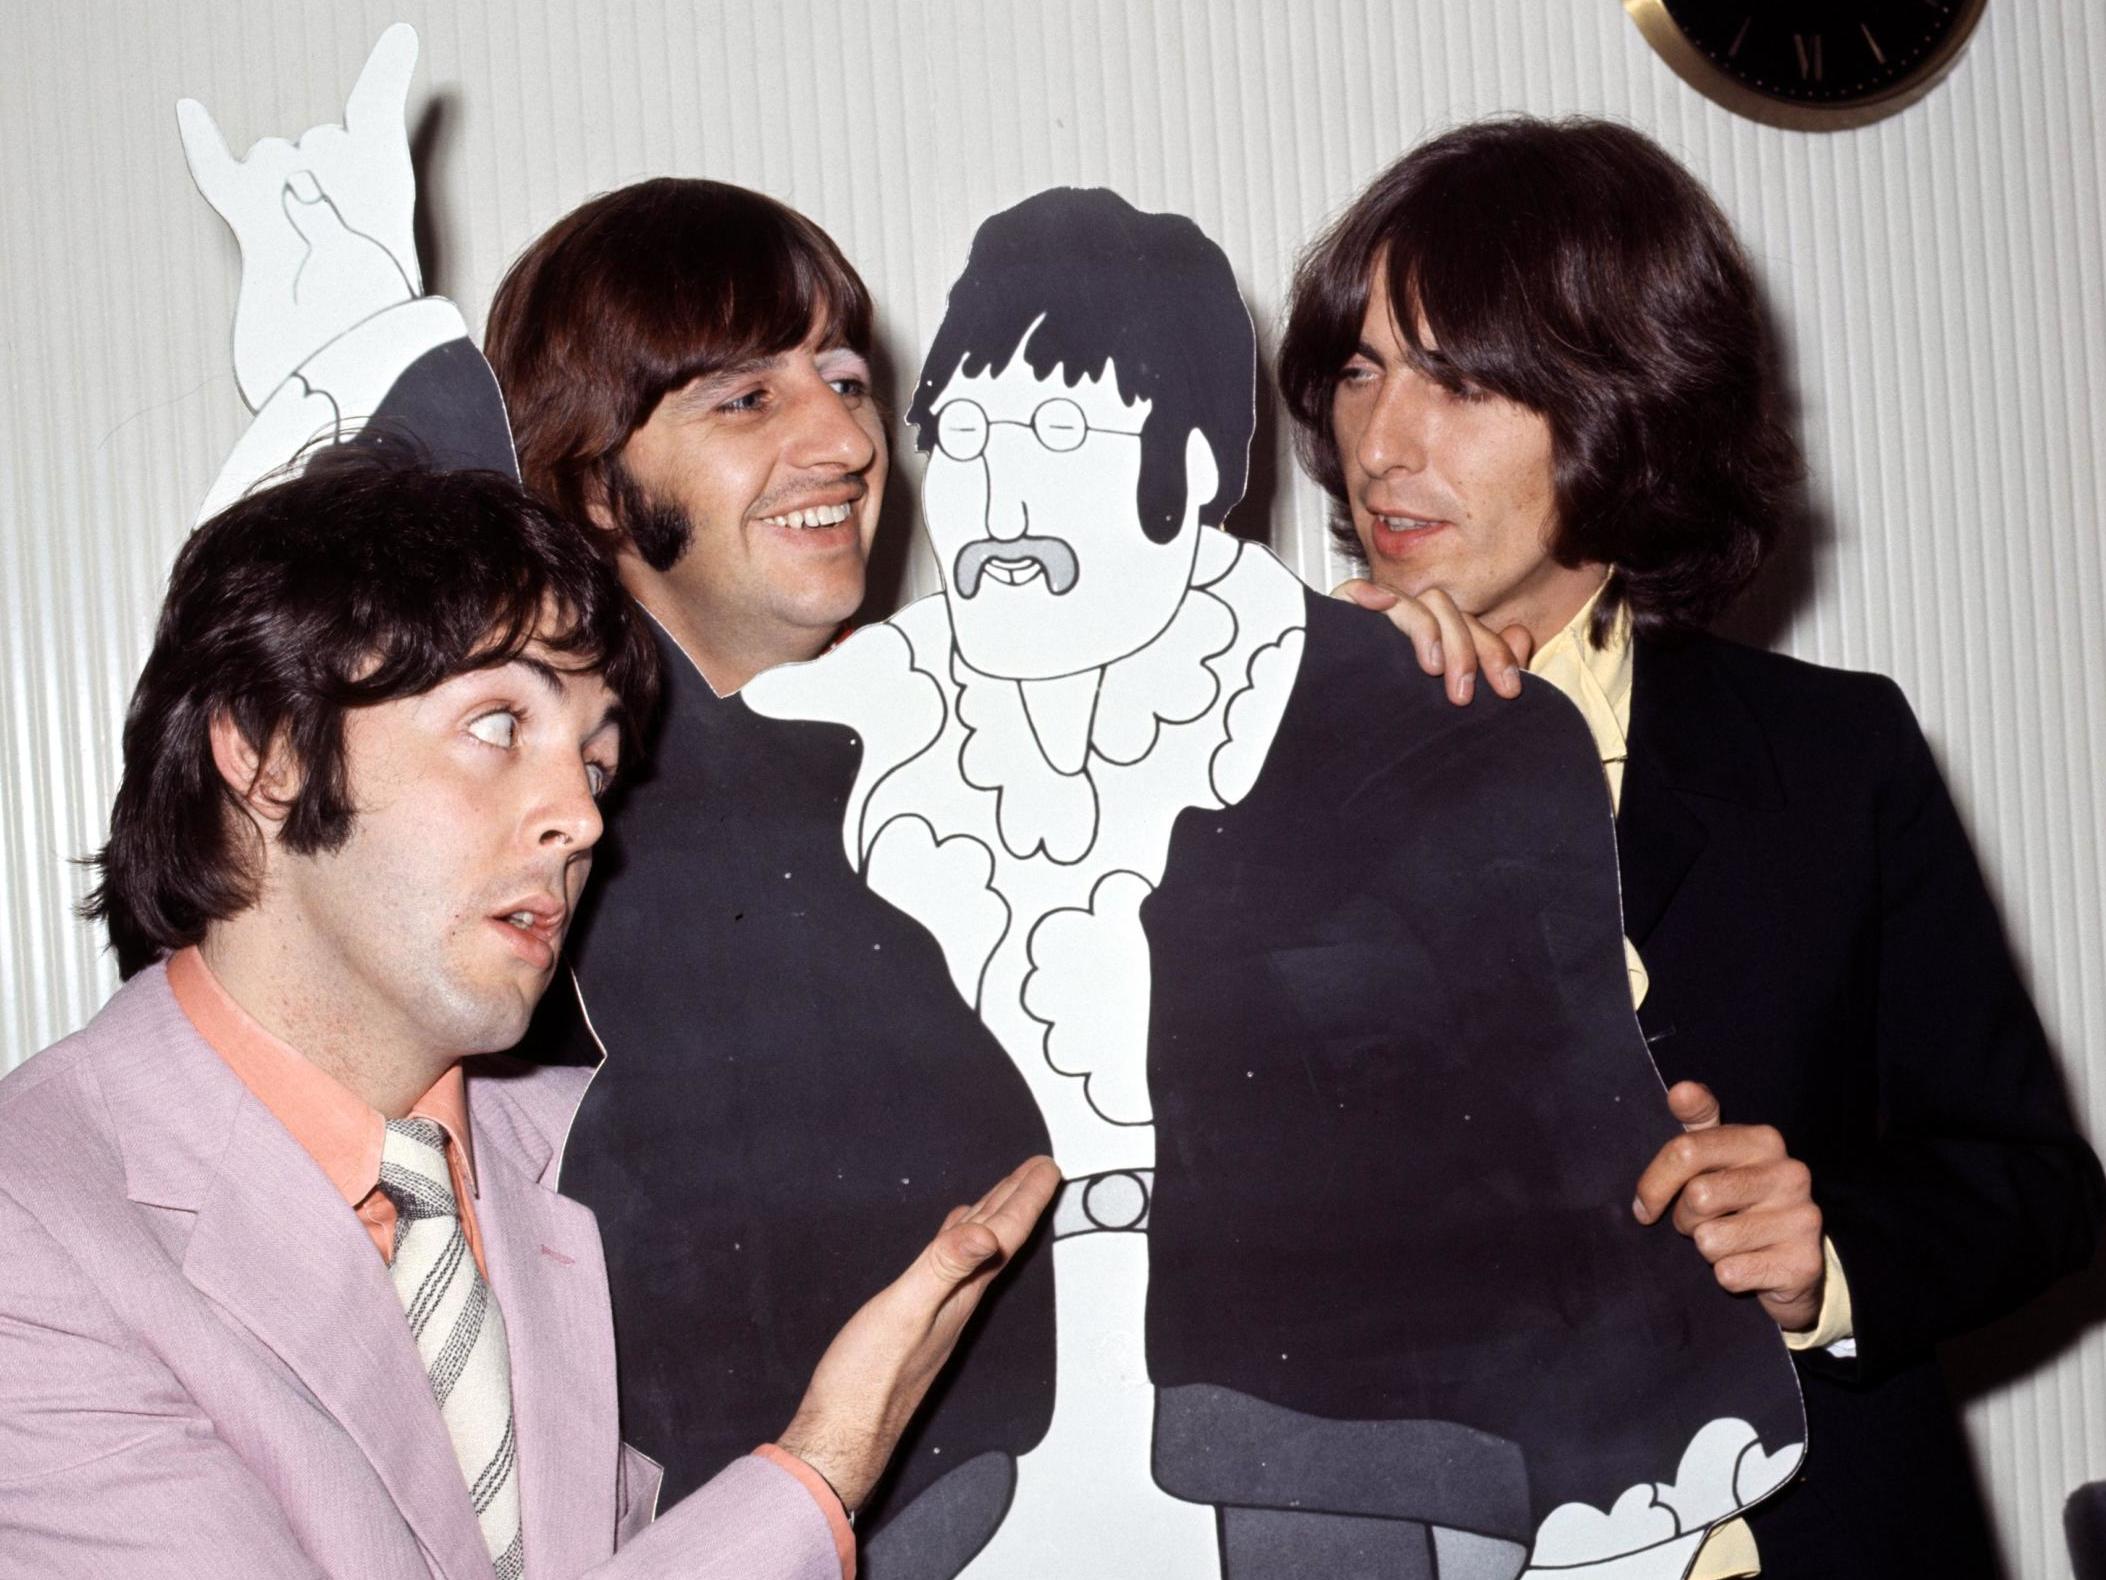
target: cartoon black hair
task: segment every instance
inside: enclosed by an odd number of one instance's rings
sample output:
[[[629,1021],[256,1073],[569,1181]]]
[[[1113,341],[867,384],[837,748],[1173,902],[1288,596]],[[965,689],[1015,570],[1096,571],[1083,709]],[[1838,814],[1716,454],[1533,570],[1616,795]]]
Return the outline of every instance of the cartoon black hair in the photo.
[[[907,415],[923,454],[934,444],[936,398],[956,374],[1001,373],[1036,320],[1043,317],[1024,352],[1029,365],[1041,379],[1059,367],[1069,388],[1112,364],[1121,398],[1153,403],[1144,429],[1137,503],[1144,533],[1155,542],[1169,542],[1179,531],[1185,510],[1183,458],[1186,436],[1195,427],[1207,438],[1219,469],[1219,487],[1198,513],[1201,523],[1218,525],[1244,492],[1254,418],[1255,336],[1226,255],[1182,215],[1143,213],[1107,189],[1060,188],[1042,192],[985,221],[976,234],[965,270],[954,286]]]

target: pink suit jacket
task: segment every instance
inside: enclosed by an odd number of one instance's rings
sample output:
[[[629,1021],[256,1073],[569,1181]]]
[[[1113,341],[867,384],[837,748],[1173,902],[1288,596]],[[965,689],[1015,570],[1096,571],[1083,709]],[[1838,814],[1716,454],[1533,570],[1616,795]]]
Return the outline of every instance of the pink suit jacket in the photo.
[[[396,1297],[366,1231],[309,1156],[189,1025],[156,966],[124,986],[87,1027],[0,1079],[0,1578],[125,1575],[130,1580],[251,1580],[338,1576],[370,1580],[488,1580],[491,1572],[464,1484]],[[509,1334],[530,1579],[839,1580],[840,1565],[824,1515],[795,1477],[757,1457],[741,1459],[653,1524],[657,1468],[618,1440],[612,1328],[600,1240],[592,1213],[545,1185],[588,1073],[488,1058],[468,1067],[484,1256]]]

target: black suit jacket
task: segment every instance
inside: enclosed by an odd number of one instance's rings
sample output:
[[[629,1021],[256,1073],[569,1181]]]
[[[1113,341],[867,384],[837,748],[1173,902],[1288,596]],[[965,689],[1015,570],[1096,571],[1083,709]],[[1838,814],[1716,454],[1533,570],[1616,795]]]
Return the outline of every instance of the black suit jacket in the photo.
[[[1936,1342],[2004,1314],[2091,1255],[2104,1195],[2097,1159],[2074,1129],[2061,1082],[1960,823],[1913,715],[1895,684],[1700,637],[1673,643],[1641,639],[1635,652],[1629,754],[1617,828],[1627,927],[1652,979],[1641,1017],[1663,1077],[1710,1084],[1728,1121],[1773,1124],[1804,1163],[1852,1292],[1858,1360],[1801,1356],[1810,1450],[1800,1479],[1751,1518],[1768,1577],[1993,1574],[1983,1508],[1933,1355]]]

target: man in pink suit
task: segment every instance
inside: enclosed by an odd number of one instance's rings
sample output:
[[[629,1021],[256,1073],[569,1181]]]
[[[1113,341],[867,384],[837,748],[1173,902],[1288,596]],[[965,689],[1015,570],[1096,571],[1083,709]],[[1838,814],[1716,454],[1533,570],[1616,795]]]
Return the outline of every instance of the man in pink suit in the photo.
[[[0,1576],[476,1578],[663,1575],[831,1580],[855,1571],[849,1523],[998,1265],[1019,1249],[1058,1179],[1036,1159],[947,1223],[913,1266],[840,1330],[790,1425],[655,1521],[657,1468],[618,1440],[612,1326],[593,1214],[550,1189],[588,1072],[504,1058],[552,975],[630,722],[647,717],[657,688],[654,652],[612,571],[578,533],[496,476],[335,463],[246,499],[199,529],[181,553],[125,729],[125,771],[89,912],[107,924],[127,983],[89,1025],[0,1080]]]

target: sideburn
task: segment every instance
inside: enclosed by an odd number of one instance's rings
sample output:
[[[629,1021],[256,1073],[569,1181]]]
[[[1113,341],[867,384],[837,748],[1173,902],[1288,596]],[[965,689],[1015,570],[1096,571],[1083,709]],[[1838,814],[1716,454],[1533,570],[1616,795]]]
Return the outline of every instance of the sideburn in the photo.
[[[694,524],[688,513],[677,504],[652,498],[629,473],[618,458],[608,464],[606,490],[609,513],[645,563],[655,572],[665,573],[687,553],[694,539]]]

